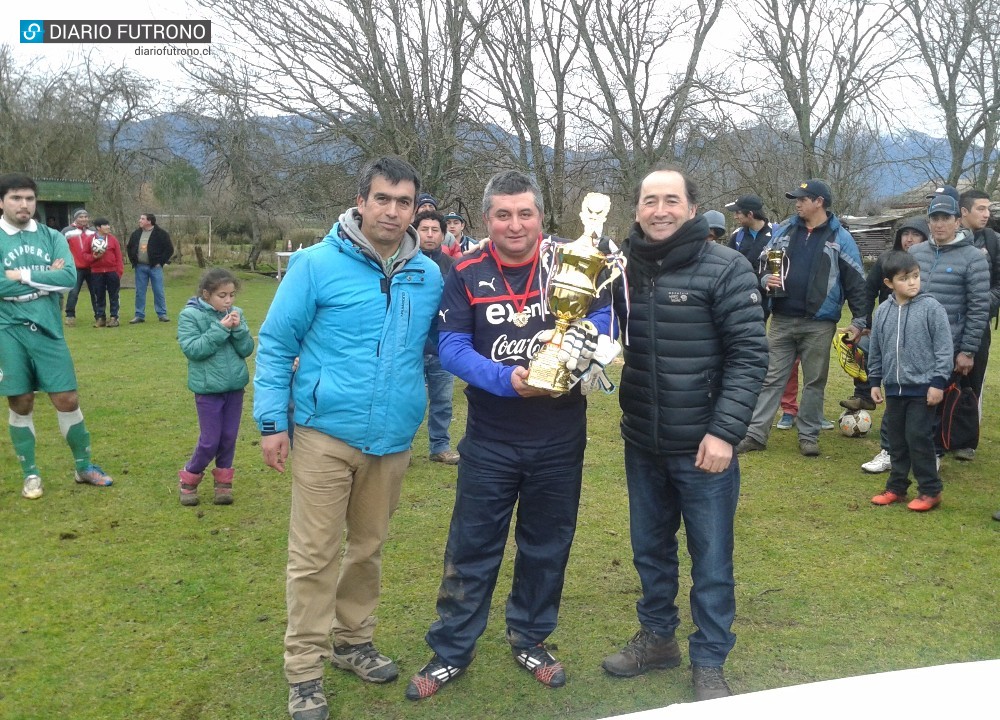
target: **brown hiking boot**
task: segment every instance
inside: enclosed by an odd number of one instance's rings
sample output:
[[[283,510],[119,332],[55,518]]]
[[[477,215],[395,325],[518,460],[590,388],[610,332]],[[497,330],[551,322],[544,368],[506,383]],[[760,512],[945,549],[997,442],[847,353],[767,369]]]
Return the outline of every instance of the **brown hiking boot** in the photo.
[[[722,667],[712,667],[692,666],[692,678],[697,701],[709,700],[732,695],[732,691],[725,680]]]
[[[765,443],[763,443],[748,435],[736,446],[736,451],[737,455],[755,451],[764,451],[767,447]]]
[[[876,409],[876,403],[870,399],[870,397],[853,396],[847,399],[839,401],[840,406],[852,412],[855,412],[862,409],[871,411]]]
[[[674,637],[662,637],[643,627],[642,626],[625,647],[618,652],[605,658],[602,663],[603,669],[610,674],[621,677],[633,677],[644,673],[652,669],[664,669],[676,667],[680,664],[680,650]]]
[[[103,328],[107,326],[106,318],[101,317],[96,319],[93,327],[98,328]]]
[[[799,449],[802,456],[809,457],[815,457],[820,455],[820,449],[818,444],[815,440],[801,439],[799,442]]]

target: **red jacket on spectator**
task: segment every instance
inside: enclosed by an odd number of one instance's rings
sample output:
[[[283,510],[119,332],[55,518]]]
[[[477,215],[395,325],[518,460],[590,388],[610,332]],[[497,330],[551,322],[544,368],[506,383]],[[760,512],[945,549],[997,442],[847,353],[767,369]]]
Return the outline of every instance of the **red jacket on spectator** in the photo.
[[[90,269],[94,261],[94,257],[91,253],[91,242],[96,236],[96,232],[90,229],[82,230],[74,228],[66,232],[67,241],[77,269],[83,270]]]
[[[86,254],[90,257],[92,264],[90,268],[92,273],[116,272],[120,279],[124,271],[122,250],[118,239],[114,236],[110,234],[106,236],[108,244],[106,252],[101,257],[96,257],[89,253]]]

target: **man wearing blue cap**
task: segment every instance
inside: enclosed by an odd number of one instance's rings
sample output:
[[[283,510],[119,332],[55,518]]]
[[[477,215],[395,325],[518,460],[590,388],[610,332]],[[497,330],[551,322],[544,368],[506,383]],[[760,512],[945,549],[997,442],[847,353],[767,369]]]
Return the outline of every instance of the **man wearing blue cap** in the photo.
[[[478,241],[465,233],[466,227],[466,222],[463,216],[456,212],[452,211],[445,216],[445,220],[448,232],[455,238],[457,246],[462,254],[478,246]]]
[[[955,355],[954,374],[959,375],[962,385],[968,384],[988,322],[990,310],[990,270],[986,255],[972,243],[972,233],[961,226],[961,211],[959,201],[950,194],[940,194],[931,200],[928,210],[928,221],[931,237],[930,241],[913,246],[909,252],[917,258],[920,268],[922,291],[936,299],[946,310],[951,328]],[[939,456],[944,452],[939,448]]]
[[[818,437],[823,417],[823,406],[830,361],[830,346],[846,298],[854,318],[846,331],[854,340],[866,326],[864,275],[860,252],[853,238],[831,211],[832,193],[826,182],[810,178],[785,196],[795,201],[796,214],[786,223],[774,229],[771,240],[764,251],[779,250],[783,253],[782,273],[762,275],[761,284],[769,294],[772,316],[768,332],[769,346],[769,368],[747,435],[737,448],[739,453],[766,449],[767,439],[783,391],[796,357],[800,358],[803,377],[802,398],[797,421],[800,453],[806,457],[819,456]]]

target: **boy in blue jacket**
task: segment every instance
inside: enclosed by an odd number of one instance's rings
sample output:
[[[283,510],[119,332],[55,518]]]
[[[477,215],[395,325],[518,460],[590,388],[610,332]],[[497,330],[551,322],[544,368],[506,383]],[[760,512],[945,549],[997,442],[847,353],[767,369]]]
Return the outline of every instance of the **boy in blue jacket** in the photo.
[[[941,501],[942,482],[938,473],[934,447],[935,406],[940,403],[953,366],[953,346],[947,314],[942,305],[929,295],[920,293],[920,269],[916,258],[903,251],[890,251],[883,259],[883,282],[893,291],[888,300],[879,305],[873,318],[868,368],[872,400],[877,403],[886,402],[885,420],[889,428],[889,449],[892,465],[885,490],[870,500],[875,505],[888,505],[906,500],[911,465],[918,487],[918,497],[908,503],[908,509],[923,512],[938,506]]]

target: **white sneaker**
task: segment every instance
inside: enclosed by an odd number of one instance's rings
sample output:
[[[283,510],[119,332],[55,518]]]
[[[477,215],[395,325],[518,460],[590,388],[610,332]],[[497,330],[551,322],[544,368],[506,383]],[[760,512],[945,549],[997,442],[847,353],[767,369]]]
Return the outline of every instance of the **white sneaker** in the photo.
[[[42,480],[38,474],[32,474],[25,477],[22,492],[22,496],[27,499],[36,499],[42,496],[43,493]]]
[[[872,460],[861,465],[862,470],[869,473],[880,473],[889,471],[891,468],[891,460],[888,451],[882,449]]]

